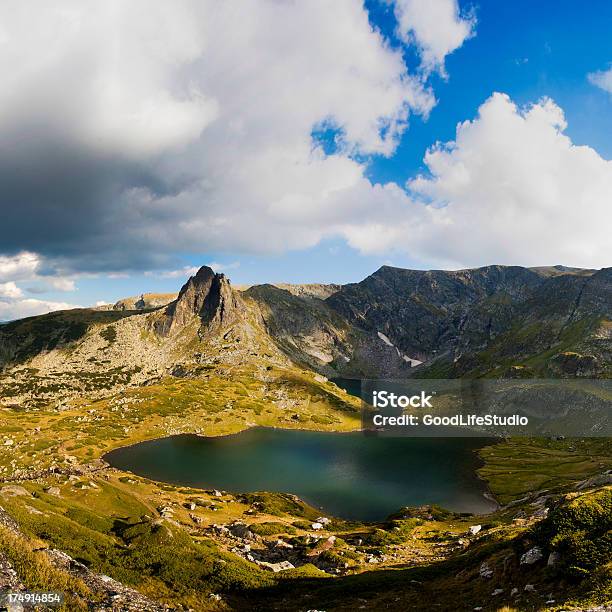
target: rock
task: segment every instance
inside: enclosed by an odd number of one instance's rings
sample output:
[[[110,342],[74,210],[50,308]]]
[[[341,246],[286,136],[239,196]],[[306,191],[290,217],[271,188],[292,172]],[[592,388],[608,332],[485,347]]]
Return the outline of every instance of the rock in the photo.
[[[336,537],[332,535],[328,538],[319,540],[312,550],[310,550],[307,554],[308,557],[317,556],[326,550],[330,550],[335,545]]]
[[[8,485],[1,488],[0,491],[0,495],[5,497],[22,496],[31,496],[30,492],[23,487],[18,485]]]
[[[311,528],[314,530],[319,530],[323,529],[323,524],[319,522],[314,522],[311,524]]]
[[[492,596],[498,596],[504,593],[504,590],[502,589],[496,589],[492,592]]]
[[[4,441],[4,446],[10,446],[14,445],[14,440],[12,439],[8,439]]]
[[[535,546],[529,550],[521,556],[520,561],[520,565],[532,565],[544,558],[543,557],[543,553],[541,547]]]
[[[560,553],[554,551],[549,554],[549,556],[547,562],[547,566],[551,567],[555,565],[560,561],[561,557]]]
[[[58,496],[58,498],[61,494],[59,487],[49,487],[45,489],[45,492],[49,494],[50,495]]]
[[[218,490],[214,490],[213,492],[213,496],[218,497],[222,497],[222,493]]]
[[[526,592],[535,593],[536,591],[534,585],[530,584],[526,584],[524,588],[525,593]]]
[[[519,591],[519,589],[517,587],[513,587],[510,593],[510,596],[515,597],[513,596],[518,595]]]
[[[208,598],[214,601],[221,601],[222,598],[221,595],[214,593],[210,593]]]
[[[317,524],[318,523],[320,523],[323,525],[327,525],[331,523],[331,521],[329,518],[325,517],[320,517],[316,519]]]
[[[481,531],[482,527],[481,525],[475,525],[469,527],[468,532],[471,535],[475,535]]]
[[[492,577],[493,576],[493,572],[490,567],[486,562],[483,562],[480,567],[479,572],[480,577],[483,578],[488,579]]]
[[[548,508],[542,508],[538,510],[533,514],[532,518],[541,519],[545,518],[548,516],[549,510]]]
[[[293,569],[296,567],[290,562],[285,560],[277,563],[272,563],[260,561],[256,561],[257,565],[265,569],[267,569],[275,573],[287,570]]]
[[[590,478],[580,482],[575,489],[582,490],[594,487],[608,485],[612,484],[612,471],[609,470],[599,475]]]
[[[229,532],[234,536],[239,538],[250,539],[254,539],[254,534],[250,530],[246,524],[238,522],[229,526]]]
[[[163,314],[156,320],[155,327],[158,334],[162,336],[173,335],[198,318],[208,330],[217,329],[233,322],[244,308],[241,300],[231,288],[229,281],[223,274],[217,274],[209,267],[203,266],[182,287],[176,300],[172,302],[163,310]]]

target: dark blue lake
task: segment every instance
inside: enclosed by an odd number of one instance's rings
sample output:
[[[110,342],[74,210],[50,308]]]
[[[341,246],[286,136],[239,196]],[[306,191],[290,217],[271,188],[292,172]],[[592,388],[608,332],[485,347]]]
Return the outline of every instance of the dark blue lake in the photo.
[[[481,513],[492,511],[496,505],[485,497],[486,487],[475,472],[480,463],[475,451],[489,441],[472,438],[395,438],[367,436],[362,433],[331,433],[263,428],[253,428],[234,435],[221,437],[204,437],[193,435],[180,435],[141,443],[110,452],[104,457],[112,466],[158,481],[197,487],[223,489],[234,492],[275,491],[293,493],[329,514],[351,519],[370,521],[381,520],[402,506],[434,503],[455,511]]]

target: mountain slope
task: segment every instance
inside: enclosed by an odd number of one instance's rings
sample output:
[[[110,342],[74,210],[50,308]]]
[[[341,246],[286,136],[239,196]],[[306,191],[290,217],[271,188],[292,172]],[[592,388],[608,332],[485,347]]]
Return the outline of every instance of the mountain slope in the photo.
[[[574,272],[550,274],[519,267],[490,266],[472,270],[450,271],[411,271],[384,266],[364,281],[344,287],[326,300],[327,304],[352,323],[364,329],[381,331],[403,351],[427,363],[412,374],[420,376],[510,375],[509,367],[531,361],[533,375],[560,375],[582,373],[563,366],[560,354],[574,349],[580,356],[586,351],[593,365],[583,370],[585,375],[607,376],[609,372],[610,337],[608,331],[612,315],[611,268],[579,275]]]
[[[385,266],[361,282],[336,288],[260,285],[236,292],[226,277],[204,266],[181,289],[176,300],[153,310],[113,310],[79,309],[19,320],[0,327],[0,401],[6,405],[43,405],[51,401],[58,407],[84,394],[94,397],[115,393],[126,387],[150,384],[167,375],[198,376],[204,367],[227,373],[234,367],[253,367],[259,371],[274,365],[312,370],[328,376],[380,378],[489,376],[502,377],[608,377],[612,375],[612,267],[598,271],[550,270],[497,266],[451,272],[402,270]]]

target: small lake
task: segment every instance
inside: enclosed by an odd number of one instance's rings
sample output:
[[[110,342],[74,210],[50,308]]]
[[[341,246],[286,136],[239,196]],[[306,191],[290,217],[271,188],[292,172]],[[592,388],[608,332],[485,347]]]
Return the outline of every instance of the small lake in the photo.
[[[194,487],[223,489],[234,492],[272,491],[294,493],[327,514],[365,521],[379,521],[403,506],[435,503],[454,511],[484,513],[494,510],[497,505],[483,496],[487,489],[475,474],[480,462],[474,451],[491,441],[473,438],[389,438],[366,435],[362,433],[332,433],[264,428],[253,428],[234,435],[219,437],[204,437],[193,435],[181,435],[149,441],[112,451],[103,458],[113,466],[153,480]]]

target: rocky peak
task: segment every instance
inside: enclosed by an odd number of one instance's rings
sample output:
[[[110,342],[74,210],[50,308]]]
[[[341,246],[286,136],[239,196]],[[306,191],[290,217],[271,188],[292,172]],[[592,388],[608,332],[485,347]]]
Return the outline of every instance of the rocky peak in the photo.
[[[182,287],[176,300],[170,303],[164,312],[164,316],[156,325],[157,331],[163,335],[168,335],[190,323],[195,317],[199,317],[202,325],[210,329],[217,328],[230,322],[234,319],[239,307],[239,299],[234,293],[227,278],[222,274],[216,273],[209,267],[203,266]]]

